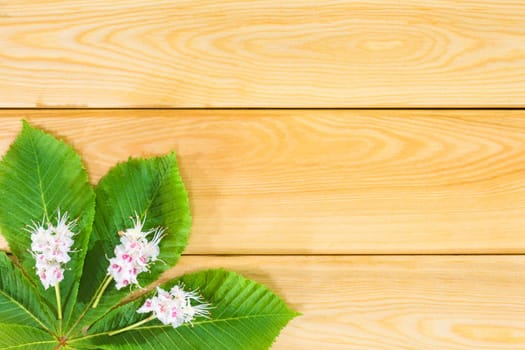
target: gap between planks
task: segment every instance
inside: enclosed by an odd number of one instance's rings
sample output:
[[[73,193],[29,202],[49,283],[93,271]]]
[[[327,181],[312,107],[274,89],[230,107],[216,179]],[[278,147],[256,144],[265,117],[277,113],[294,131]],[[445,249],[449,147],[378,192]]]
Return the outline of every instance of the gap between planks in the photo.
[[[354,107],[235,107],[230,107],[108,107],[46,107],[42,108],[20,107],[0,107],[0,112],[5,111],[32,111],[36,112],[41,111],[130,111],[149,111],[153,110],[166,111],[259,111],[350,111],[445,111],[525,111],[525,107],[441,107],[437,106],[417,107],[376,107],[372,106]]]

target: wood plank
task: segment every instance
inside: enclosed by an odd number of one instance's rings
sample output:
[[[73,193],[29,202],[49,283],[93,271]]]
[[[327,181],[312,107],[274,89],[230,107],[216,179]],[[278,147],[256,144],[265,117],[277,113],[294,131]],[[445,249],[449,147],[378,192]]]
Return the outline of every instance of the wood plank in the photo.
[[[422,2],[418,0],[353,0],[349,1],[319,0],[260,1],[238,0],[212,1],[80,0],[73,3],[66,0],[12,0],[0,2],[0,106],[9,107],[134,107],[328,107],[417,106],[434,107],[525,106],[525,3],[520,0],[479,0],[475,1],[435,0]]]
[[[174,269],[173,275],[214,267],[224,267],[238,272],[267,285],[304,315],[292,321],[279,337],[273,349],[326,349],[357,350],[368,349],[387,350],[410,349],[441,350],[488,350],[525,349],[525,256],[410,256],[380,257],[360,256],[356,257],[183,257],[180,264]]]
[[[160,154],[176,149],[178,153],[182,174],[190,193],[194,223],[188,254],[266,254],[515,253],[525,252],[524,230],[525,226],[525,111],[442,111],[276,110],[272,111],[258,110],[99,110],[95,111],[83,110],[5,110],[0,112],[0,154],[4,153],[20,128],[22,117],[68,139],[84,157],[94,183],[115,163],[133,156]]]

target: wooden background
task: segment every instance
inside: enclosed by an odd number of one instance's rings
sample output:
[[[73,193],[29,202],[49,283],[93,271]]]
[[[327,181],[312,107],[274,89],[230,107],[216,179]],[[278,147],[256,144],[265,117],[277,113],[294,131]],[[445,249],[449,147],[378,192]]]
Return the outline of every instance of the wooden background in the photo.
[[[217,266],[231,268],[269,286],[305,315],[292,321],[278,339],[273,349],[405,349],[416,350],[525,349],[525,236],[525,110],[525,63],[525,3],[521,1],[462,1],[324,0],[256,1],[116,0],[54,1],[0,0],[0,138],[1,155],[21,128],[21,117],[66,139],[83,155],[93,184],[116,162],[132,156],[153,155],[176,149],[190,197],[195,221],[188,250],[173,274]]]

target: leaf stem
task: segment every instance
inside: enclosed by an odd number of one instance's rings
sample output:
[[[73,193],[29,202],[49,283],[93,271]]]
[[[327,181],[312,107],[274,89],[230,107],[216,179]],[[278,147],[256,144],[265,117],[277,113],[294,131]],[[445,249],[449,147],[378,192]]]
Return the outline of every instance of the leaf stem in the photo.
[[[104,283],[100,289],[93,304],[92,308],[96,308],[98,305],[102,296],[112,280],[112,277],[108,275],[109,276],[106,276]]]
[[[97,289],[95,293],[89,302],[85,307],[81,314],[77,319],[66,335],[66,337],[70,337],[69,336],[84,317],[90,308],[94,301],[99,295],[100,290],[101,291],[102,287],[108,283],[107,280],[111,278],[110,276],[106,275],[106,276],[100,284]]]
[[[111,332],[108,333],[108,336],[112,336],[129,330],[133,329],[154,319],[157,317],[155,315],[151,315],[151,316],[145,319],[131,325],[115,331]]]
[[[60,288],[59,283],[57,283],[54,288],[55,288],[55,293],[57,305],[57,316],[59,323],[59,333],[61,336],[62,332],[62,310],[61,299]]]
[[[55,293],[57,305],[57,314],[58,320],[62,320],[62,310],[61,301],[60,288],[58,282],[55,286]]]

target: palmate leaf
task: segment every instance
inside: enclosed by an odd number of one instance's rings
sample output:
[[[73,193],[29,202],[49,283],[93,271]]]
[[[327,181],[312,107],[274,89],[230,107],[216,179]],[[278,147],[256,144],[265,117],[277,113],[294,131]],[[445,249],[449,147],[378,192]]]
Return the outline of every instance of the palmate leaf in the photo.
[[[175,154],[171,153],[165,156],[146,159],[131,159],[114,167],[100,181],[96,188],[96,214],[85,266],[77,314],[81,312],[90,301],[105,277],[108,265],[108,257],[113,257],[115,246],[119,244],[118,232],[132,226],[131,218],[136,215],[145,220],[145,230],[160,226],[166,229],[165,235],[160,244],[159,261],[152,265],[151,273],[144,273],[139,276],[140,285],[146,285],[156,280],[162,272],[174,266],[186,246],[191,225],[191,219],[187,194],[178,171]],[[114,282],[112,282],[97,308],[89,312],[79,326],[88,325],[117,304],[120,300],[130,293],[130,288],[124,288],[118,291],[114,288]]]
[[[35,288],[12,262],[7,256],[5,252],[0,252],[0,323],[19,324],[29,326],[38,327],[48,331],[53,316],[49,315],[49,309],[44,305]]]
[[[183,350],[200,349],[229,350],[261,350],[269,348],[283,327],[298,314],[287,307],[283,301],[268,289],[235,273],[219,269],[185,275],[162,286],[165,290],[169,290],[173,285],[182,282],[187,290],[198,289],[205,300],[213,305],[211,319],[198,319],[193,322],[194,326],[184,325],[175,329],[170,326],[166,326],[156,320],[117,335],[109,336],[108,332],[120,329],[150,316],[136,313],[137,308],[144,302],[144,298],[115,309],[91,328],[86,336],[69,341],[71,345],[88,348],[130,350],[148,349],[152,350],[165,349]]]
[[[144,230],[161,226],[166,229],[166,235],[161,242],[159,260],[151,268],[151,272],[139,275],[139,282],[144,286],[156,280],[160,274],[175,265],[187,243],[191,220],[187,194],[179,174],[174,154],[148,159],[131,159],[114,167],[100,182],[96,190],[96,217],[93,223],[95,204],[94,194],[78,155],[68,146],[42,131],[24,123],[22,131],[0,163],[0,229],[8,242],[14,255],[13,260],[0,251],[0,349],[156,349],[160,347],[174,349],[268,349],[282,328],[297,314],[288,308],[283,301],[266,288],[235,273],[222,270],[212,270],[186,275],[163,286],[165,290],[182,281],[186,290],[199,289],[206,301],[213,305],[212,319],[196,319],[193,327],[186,325],[174,329],[155,320],[122,334],[111,336],[107,333],[145,319],[148,315],[135,313],[147,296],[132,302],[122,303],[134,289],[127,288],[117,291],[111,282],[97,309],[90,308],[96,292],[105,278],[110,258],[120,239],[117,232],[133,226],[131,218],[136,215],[145,221]],[[57,323],[54,291],[44,289],[34,269],[35,259],[28,251],[31,245],[30,233],[23,229],[33,222],[41,222],[43,218],[54,223],[58,208],[77,220],[74,250],[61,285],[65,320]]]
[[[31,245],[30,233],[24,230],[33,222],[40,222],[45,218],[53,223],[59,209],[63,213],[67,211],[71,219],[77,219],[75,241],[70,261],[63,280],[60,285],[64,306],[64,319],[68,318],[76,301],[79,281],[83,268],[84,259],[94,214],[94,193],[78,154],[69,146],[50,135],[24,122],[22,130],[3,158],[0,165],[0,230],[6,239],[13,254],[17,257],[26,273],[34,284],[38,292],[47,300],[47,304],[55,308],[56,304],[52,288],[45,291],[34,269],[35,262],[33,257],[28,251]]]
[[[20,350],[54,350],[58,344],[56,339],[51,335],[39,329],[27,326],[3,323],[0,323],[0,349],[9,350],[7,349]]]

